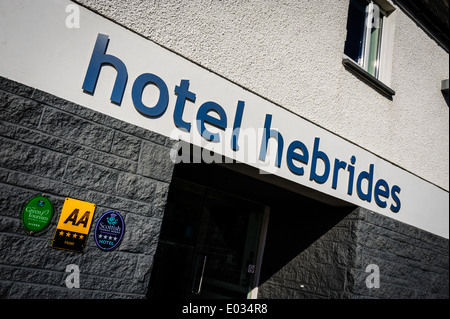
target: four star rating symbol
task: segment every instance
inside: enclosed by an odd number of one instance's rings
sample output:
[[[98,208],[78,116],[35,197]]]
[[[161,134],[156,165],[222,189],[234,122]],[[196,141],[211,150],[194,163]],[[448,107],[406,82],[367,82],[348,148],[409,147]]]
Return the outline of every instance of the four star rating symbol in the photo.
[[[118,239],[119,238],[110,236],[106,235],[103,235],[99,234],[98,237],[98,238],[102,239],[102,238],[106,240],[108,239],[111,240],[117,241]]]
[[[68,232],[70,231],[65,232],[61,230],[60,232],[59,230],[59,235],[61,236],[65,236],[71,238],[69,237],[83,239],[84,237],[84,235],[75,233],[76,232]]]
[[[72,232],[60,230],[59,233],[60,236],[65,237],[63,236],[70,238],[76,238],[83,239],[84,237],[84,235],[75,233],[76,232]],[[112,240],[117,241],[118,239],[116,236],[106,235],[99,234],[98,237],[100,239],[108,240]]]

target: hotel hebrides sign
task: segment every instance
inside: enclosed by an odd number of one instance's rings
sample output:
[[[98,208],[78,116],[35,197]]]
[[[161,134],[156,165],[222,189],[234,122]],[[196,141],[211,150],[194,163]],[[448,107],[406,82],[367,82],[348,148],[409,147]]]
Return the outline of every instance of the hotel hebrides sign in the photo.
[[[390,185],[382,176],[382,172],[375,175],[376,165],[370,162],[368,169],[361,169],[358,175],[355,168],[357,159],[355,155],[349,154],[347,159],[332,158],[320,145],[321,137],[315,137],[312,149],[300,140],[286,141],[280,129],[276,129],[272,127],[273,114],[266,114],[264,120],[259,126],[251,128],[256,133],[251,136],[255,139],[247,146],[248,159],[251,159],[252,151],[257,144],[258,154],[252,159],[266,163],[270,139],[276,142],[273,165],[275,171],[283,165],[287,166],[291,174],[295,176],[308,176],[309,183],[325,184],[328,180],[332,180],[330,187],[335,190],[339,187],[345,188],[347,196],[358,196],[360,200],[370,203],[374,201],[379,208],[387,208],[394,213],[398,213],[401,208],[401,187],[396,184]],[[131,91],[131,98],[136,111],[150,121],[165,115],[168,108],[170,96],[176,99],[173,111],[173,129],[191,133],[192,122],[195,121],[198,135],[206,141],[213,143],[227,143],[233,152],[239,151],[239,144],[242,120],[245,108],[245,101],[238,99],[233,121],[229,121],[230,114],[218,103],[214,101],[206,101],[200,105],[193,121],[186,120],[184,113],[188,100],[192,104],[196,103],[197,93],[189,90],[190,80],[182,78],[177,86],[170,90],[164,80],[156,74],[144,72],[135,79]],[[107,47],[110,40],[107,34],[98,34],[84,80],[82,88],[85,93],[93,95],[103,66],[113,67],[117,71],[110,99],[115,105],[120,105],[127,85],[128,73],[125,63],[118,57],[107,52]],[[156,95],[154,105],[146,105],[143,101],[143,94],[147,86],[153,86],[158,89]],[[225,142],[227,129],[229,140]],[[374,176],[381,176],[376,180]]]

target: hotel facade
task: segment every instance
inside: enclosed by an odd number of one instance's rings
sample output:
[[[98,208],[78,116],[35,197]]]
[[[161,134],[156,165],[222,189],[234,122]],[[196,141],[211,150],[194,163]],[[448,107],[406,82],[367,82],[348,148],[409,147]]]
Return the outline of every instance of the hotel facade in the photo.
[[[448,0],[249,1],[157,1],[82,0],[22,1],[0,0],[0,206],[0,297],[7,299],[56,298],[106,299],[213,298],[254,299],[449,298],[449,104]]]

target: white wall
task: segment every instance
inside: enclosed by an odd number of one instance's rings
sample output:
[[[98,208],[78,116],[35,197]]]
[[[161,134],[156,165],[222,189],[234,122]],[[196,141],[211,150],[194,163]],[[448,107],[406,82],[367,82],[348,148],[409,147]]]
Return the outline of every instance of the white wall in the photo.
[[[216,0],[165,0],[161,1],[81,0],[81,3],[125,26],[244,87],[347,139],[389,161],[449,191],[449,110],[440,90],[440,81],[449,78],[449,55],[399,9],[396,10],[392,86],[396,94],[391,102],[343,68],[341,63],[345,39],[348,1],[317,0],[313,1],[235,0],[220,1]]]

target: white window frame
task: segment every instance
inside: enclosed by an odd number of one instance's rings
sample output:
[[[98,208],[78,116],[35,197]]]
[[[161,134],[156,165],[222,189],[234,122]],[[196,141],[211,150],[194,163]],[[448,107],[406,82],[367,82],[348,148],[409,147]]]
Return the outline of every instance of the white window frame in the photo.
[[[389,86],[391,85],[392,81],[393,56],[394,46],[394,36],[396,16],[397,13],[394,6],[391,1],[385,0],[377,0],[376,2],[384,12],[384,17],[383,19],[381,43],[379,59],[378,78],[379,80]]]

